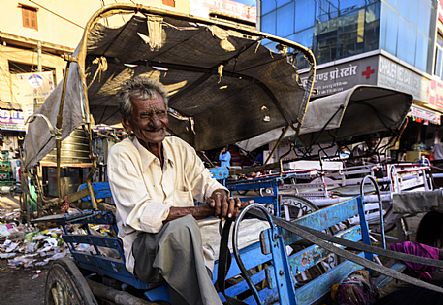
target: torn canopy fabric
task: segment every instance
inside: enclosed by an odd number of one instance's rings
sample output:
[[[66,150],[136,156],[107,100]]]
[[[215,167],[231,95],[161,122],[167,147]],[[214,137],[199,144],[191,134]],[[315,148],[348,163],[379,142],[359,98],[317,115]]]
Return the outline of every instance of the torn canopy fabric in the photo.
[[[118,109],[119,100],[118,93],[123,84],[132,77],[140,75],[156,78],[165,85],[169,93],[169,107],[181,114],[180,119],[170,117],[170,132],[183,138],[199,150],[211,149],[252,137],[288,124],[296,125],[302,122],[309,94],[302,86],[298,75],[289,55],[272,53],[261,44],[262,36],[246,35],[212,25],[198,24],[166,17],[138,14],[132,16],[125,25],[115,28],[109,28],[97,22],[87,36],[87,51],[85,69],[88,92],[89,108],[96,124],[117,124],[121,119]],[[82,96],[79,65],[72,63],[70,69],[66,92],[63,122],[63,138],[85,121],[85,100]],[[51,138],[42,118],[36,118],[29,126],[29,133],[25,140],[25,166],[29,168],[47,154],[55,145],[55,139]],[[61,83],[37,112],[46,116],[55,125],[62,84]]]
[[[412,104],[412,95],[385,88],[366,85],[359,85],[352,88],[336,94],[314,100],[310,102],[299,133],[300,141],[307,147],[320,143],[332,143],[338,141],[349,141],[356,137],[378,133],[394,133],[400,128]],[[250,151],[278,139],[282,133],[283,129],[279,128],[237,143],[242,149]],[[294,130],[287,130],[285,137],[294,136]]]

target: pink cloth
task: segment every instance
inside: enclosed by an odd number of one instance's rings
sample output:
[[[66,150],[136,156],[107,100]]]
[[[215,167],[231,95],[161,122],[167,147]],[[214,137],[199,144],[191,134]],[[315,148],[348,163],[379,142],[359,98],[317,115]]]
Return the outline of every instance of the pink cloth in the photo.
[[[391,244],[390,246],[391,250],[404,253],[426,258],[437,260],[439,259],[439,250],[438,248],[415,242],[406,241],[399,243]],[[408,262],[404,261],[405,265],[411,270],[417,273],[419,278],[427,279],[429,280],[433,278],[430,273],[436,270],[436,267],[428,266],[416,263]]]

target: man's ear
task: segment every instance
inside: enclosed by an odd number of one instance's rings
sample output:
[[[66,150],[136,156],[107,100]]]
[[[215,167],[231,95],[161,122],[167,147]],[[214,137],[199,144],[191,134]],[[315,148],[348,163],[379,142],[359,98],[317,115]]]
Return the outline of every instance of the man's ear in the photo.
[[[125,117],[122,121],[122,124],[124,128],[125,128],[128,133],[131,133],[132,131],[131,125],[128,119],[126,118]]]

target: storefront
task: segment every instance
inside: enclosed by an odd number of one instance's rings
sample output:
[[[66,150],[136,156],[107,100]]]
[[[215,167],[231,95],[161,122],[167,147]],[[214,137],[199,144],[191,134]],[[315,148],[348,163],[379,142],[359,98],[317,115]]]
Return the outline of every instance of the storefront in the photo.
[[[435,134],[440,128],[443,111],[443,81],[422,72],[400,61],[386,52],[377,50],[377,51],[359,55],[353,60],[341,60],[332,65],[328,64],[319,66],[317,72],[314,98],[326,96],[346,90],[360,84],[374,85],[404,92],[413,95],[413,104],[409,112],[408,125],[404,132],[398,148],[402,153],[419,150],[427,153],[432,151]],[[306,76],[302,74],[302,82],[306,82]],[[414,158],[414,154],[410,153],[407,159]]]
[[[1,150],[10,152],[10,157],[14,157],[19,148],[22,144],[26,130],[25,126],[25,122],[23,112],[18,105],[10,103],[0,103],[0,132],[2,136],[2,143]]]

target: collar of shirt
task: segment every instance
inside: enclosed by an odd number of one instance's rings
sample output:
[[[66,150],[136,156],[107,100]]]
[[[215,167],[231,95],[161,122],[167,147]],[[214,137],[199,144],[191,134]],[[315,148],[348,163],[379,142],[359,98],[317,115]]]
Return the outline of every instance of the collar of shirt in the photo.
[[[145,162],[143,162],[143,166],[150,166],[151,163],[158,159],[156,156],[142,145],[141,144],[135,136],[132,141],[134,145],[137,149],[138,150],[141,157]],[[174,161],[171,155],[170,148],[167,142],[166,137],[162,144],[163,158],[168,162],[172,168],[174,165]]]

